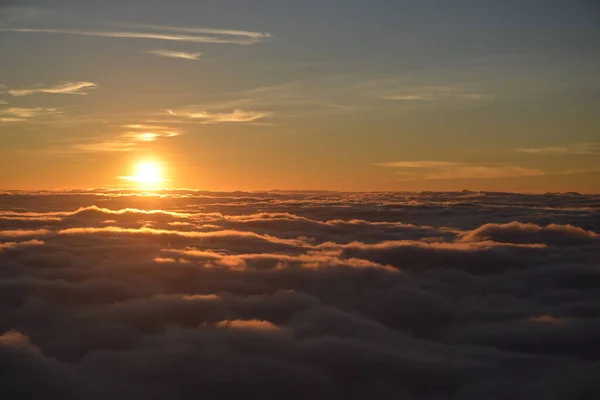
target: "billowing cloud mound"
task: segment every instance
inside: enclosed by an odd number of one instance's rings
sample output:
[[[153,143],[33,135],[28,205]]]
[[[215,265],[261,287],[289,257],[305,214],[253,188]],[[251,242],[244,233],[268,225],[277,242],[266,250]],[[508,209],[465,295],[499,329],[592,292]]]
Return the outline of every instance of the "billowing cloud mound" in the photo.
[[[300,399],[596,399],[600,388],[600,352],[597,345],[600,329],[600,197],[572,194],[531,195],[463,192],[445,193],[216,193],[193,191],[165,191],[159,196],[142,196],[130,191],[40,192],[8,192],[0,195],[0,386],[7,398],[114,399],[169,399],[250,397]]]

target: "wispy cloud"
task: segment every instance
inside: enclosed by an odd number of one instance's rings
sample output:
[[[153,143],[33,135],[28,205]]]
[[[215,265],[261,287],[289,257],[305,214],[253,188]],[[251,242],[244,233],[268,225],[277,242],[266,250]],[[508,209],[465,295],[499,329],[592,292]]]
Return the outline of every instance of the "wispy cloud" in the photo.
[[[252,111],[235,110],[231,112],[212,112],[197,110],[192,109],[194,108],[184,109],[175,111],[171,110],[167,110],[168,114],[172,116],[179,116],[188,118],[201,120],[205,123],[224,123],[229,122],[233,123],[252,122],[263,118],[269,115],[268,113]]]
[[[115,38],[145,39],[156,40],[201,43],[218,43],[229,44],[250,45],[255,44],[268,38],[270,34],[264,33],[228,30],[159,26],[144,26],[149,30],[156,30],[165,32],[148,32],[96,30],[76,29],[57,29],[35,28],[0,28],[0,31],[31,33],[62,34]]]
[[[493,166],[471,165],[465,165],[463,166],[457,166],[449,168],[449,169],[426,175],[425,179],[429,180],[438,179],[442,180],[447,179],[455,179],[508,178],[513,178],[539,176],[548,174],[542,170],[533,168],[527,168],[512,166]]]
[[[401,169],[397,174],[401,176],[400,180],[410,181],[415,180],[434,180],[467,179],[514,178],[547,175],[545,171],[539,169],[502,165],[482,165],[444,161],[403,161],[399,162],[378,163],[374,165],[385,167],[391,167]]]
[[[22,118],[10,117],[0,117],[0,122],[10,123],[19,122],[25,121],[26,120]]]
[[[160,125],[140,124],[126,124],[128,125],[123,125],[124,128],[140,130],[172,130],[172,128],[166,126]]]
[[[21,120],[29,118],[33,118],[42,116],[53,115],[59,115],[62,113],[55,108],[28,108],[13,107],[5,109],[0,109],[0,116],[5,116],[10,117]]]
[[[453,99],[458,100],[483,101],[493,100],[495,96],[488,94],[475,92],[462,87],[448,86],[425,86],[421,87],[409,87],[397,89],[392,91],[381,93],[377,96],[382,100],[399,101],[432,101]]]
[[[74,148],[75,150],[87,152],[130,152],[138,150],[136,147],[136,143],[120,140],[105,140],[94,142],[79,144],[75,145]]]
[[[178,136],[179,132],[169,127],[164,126],[152,125],[144,125],[140,124],[138,125],[126,125],[123,127],[130,129],[131,131],[124,133],[122,137],[128,139],[140,142],[152,142],[158,139]]]
[[[96,88],[98,85],[92,82],[79,81],[77,82],[65,82],[49,87],[42,87],[27,89],[12,89],[7,92],[14,96],[23,96],[40,93],[57,94],[80,95],[87,95],[86,89],[87,90]]]
[[[591,155],[600,155],[600,143],[595,143],[589,142],[587,143],[577,143],[564,146],[552,146],[533,148],[524,148],[516,149],[516,151],[524,153],[532,154],[549,155],[564,155],[568,154]]]
[[[240,30],[222,29],[217,29],[197,27],[190,27],[174,26],[162,25],[140,24],[128,24],[129,27],[163,31],[167,31],[183,33],[206,34],[245,37],[260,40],[266,39],[271,37],[271,34],[267,33]]]
[[[308,116],[342,114],[389,109],[439,107],[469,107],[490,101],[494,96],[477,92],[476,88],[465,85],[418,85],[406,81],[399,77],[366,81],[360,76],[338,74],[292,81],[216,96],[209,102],[200,105],[204,110],[245,109],[273,111],[276,118],[281,121],[285,118],[304,118]]]
[[[600,172],[600,167],[592,167],[590,168],[575,168],[557,172],[556,175],[572,175],[590,173],[596,173]]]
[[[458,163],[454,162],[440,161],[402,161],[398,162],[378,163],[374,165],[386,167],[407,168],[428,168],[449,167],[453,167],[459,165],[465,165]]]
[[[205,119],[207,114],[219,113],[224,114],[231,114],[231,110],[238,110],[236,117],[243,115],[240,110],[253,110],[251,115],[248,111],[243,112],[256,119],[269,117],[281,121],[286,118],[304,118],[308,116],[344,114],[358,111],[368,107],[364,99],[349,89],[349,81],[336,77],[328,76],[324,77],[297,80],[271,85],[257,87],[234,92],[222,93],[206,97],[210,100],[171,111],[171,115],[177,114],[181,116],[185,114],[190,115],[194,114]],[[372,99],[366,99],[367,103]]]
[[[460,81],[433,83],[440,80],[438,77],[430,76],[412,77],[408,76],[388,76],[361,81],[354,85],[356,89],[375,99],[388,101],[422,103],[429,102],[439,102],[443,101],[448,102],[475,102],[490,101],[494,99],[495,95],[480,87],[480,83],[472,83]]]
[[[438,98],[437,97],[429,95],[422,95],[412,94],[410,95],[395,95],[385,96],[381,98],[384,100],[407,101],[430,101],[435,100]]]
[[[166,50],[158,49],[145,51],[143,53],[147,53],[165,57],[173,58],[177,58],[197,61],[201,59],[203,53],[199,52],[186,52]]]
[[[166,126],[157,125],[135,124],[128,124],[122,126],[126,131],[118,135],[107,138],[96,138],[83,143],[77,143],[70,148],[76,152],[130,152],[143,150],[147,147],[145,146],[162,139],[178,136],[181,134],[177,130]]]

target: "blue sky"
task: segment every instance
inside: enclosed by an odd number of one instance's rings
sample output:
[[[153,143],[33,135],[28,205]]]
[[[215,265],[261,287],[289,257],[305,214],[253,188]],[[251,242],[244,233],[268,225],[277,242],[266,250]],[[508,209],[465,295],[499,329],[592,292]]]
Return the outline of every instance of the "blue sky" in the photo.
[[[592,1],[168,1],[20,1],[0,7],[0,157],[0,188],[119,187],[135,161],[151,159],[162,164],[171,186],[229,189],[436,190],[473,189],[529,191],[597,191],[600,186],[600,122],[596,115],[600,90],[600,8]]]

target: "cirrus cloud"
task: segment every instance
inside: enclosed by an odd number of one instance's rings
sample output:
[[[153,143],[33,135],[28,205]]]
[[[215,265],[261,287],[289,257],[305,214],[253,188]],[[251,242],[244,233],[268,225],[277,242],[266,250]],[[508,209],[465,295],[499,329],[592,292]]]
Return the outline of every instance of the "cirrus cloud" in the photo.
[[[234,110],[231,112],[212,112],[196,109],[193,107],[189,107],[178,110],[167,110],[168,114],[172,116],[179,116],[194,120],[200,120],[207,124],[220,123],[237,123],[252,122],[269,116],[269,113],[252,111]]]
[[[201,60],[203,53],[199,52],[190,52],[176,51],[160,49],[150,50],[144,52],[146,53],[156,55],[169,58],[176,58],[183,59],[192,60],[196,61]]]
[[[376,166],[397,168],[402,170],[398,174],[401,180],[415,180],[419,179],[434,180],[459,179],[508,178],[512,178],[547,175],[547,173],[540,169],[505,165],[481,165],[466,163],[443,161],[401,161],[397,162],[377,163]],[[419,170],[416,172],[411,170]],[[407,172],[407,169],[412,171]]]
[[[87,95],[86,90],[98,88],[98,85],[92,82],[78,81],[80,82],[65,82],[56,85],[44,87],[40,87],[28,89],[12,89],[7,92],[14,96],[25,96],[39,93],[56,94],[79,95]]]
[[[107,29],[103,30],[59,28],[34,28],[12,27],[1,27],[0,31],[24,33],[55,34],[86,36],[112,38],[139,39],[197,43],[235,44],[242,45],[250,45],[258,43],[270,37],[268,33],[251,32],[239,30],[215,29],[209,29],[189,27],[181,27],[150,25],[136,25],[141,28],[146,28],[146,31],[120,30],[111,30]],[[135,28],[135,25],[129,27]]]

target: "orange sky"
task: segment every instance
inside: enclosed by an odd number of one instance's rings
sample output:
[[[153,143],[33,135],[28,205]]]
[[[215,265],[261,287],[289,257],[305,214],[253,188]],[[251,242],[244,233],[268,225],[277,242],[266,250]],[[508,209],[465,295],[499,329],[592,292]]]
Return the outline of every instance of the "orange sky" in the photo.
[[[596,114],[600,104],[600,54],[599,27],[582,2],[520,10],[519,14],[495,3],[479,8],[399,2],[395,6],[379,4],[369,6],[370,20],[360,4],[324,4],[315,1],[275,8],[262,1],[242,16],[229,3],[212,7],[184,2],[178,7],[117,7],[113,5],[72,4],[64,0],[47,9],[34,3],[0,7],[0,53],[11,56],[0,57],[0,189],[48,189],[141,186],[131,176],[139,162],[151,161],[160,165],[163,186],[225,190],[304,189],[341,190],[490,190],[535,192],[558,191],[598,192],[600,188],[600,121]],[[427,30],[414,21],[428,20]]]

